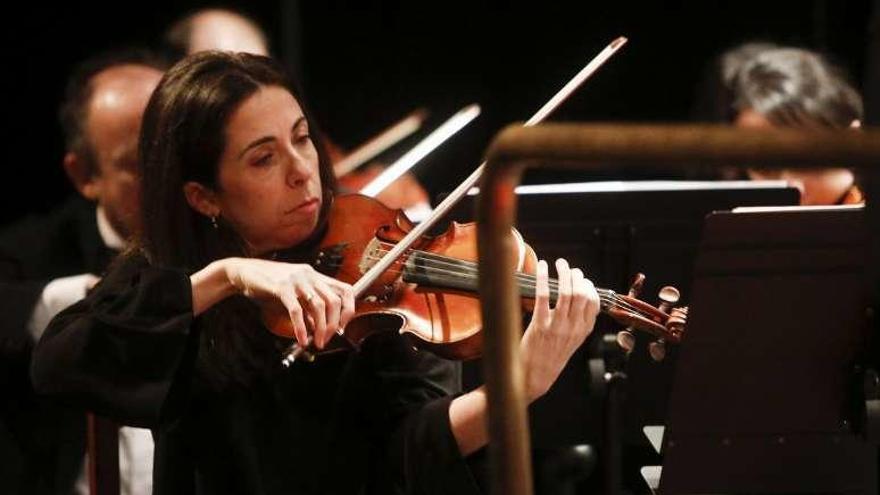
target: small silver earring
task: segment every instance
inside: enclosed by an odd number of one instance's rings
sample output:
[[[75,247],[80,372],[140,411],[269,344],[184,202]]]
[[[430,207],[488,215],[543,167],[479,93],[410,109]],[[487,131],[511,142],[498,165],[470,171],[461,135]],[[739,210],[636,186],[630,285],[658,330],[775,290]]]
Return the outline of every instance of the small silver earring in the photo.
[[[214,229],[216,230],[219,228],[216,215],[213,215],[209,218],[211,219],[211,223]]]

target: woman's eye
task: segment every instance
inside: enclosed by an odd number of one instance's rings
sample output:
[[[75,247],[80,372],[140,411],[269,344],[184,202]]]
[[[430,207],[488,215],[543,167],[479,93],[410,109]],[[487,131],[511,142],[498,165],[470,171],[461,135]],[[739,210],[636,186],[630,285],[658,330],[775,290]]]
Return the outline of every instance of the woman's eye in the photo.
[[[304,143],[309,140],[310,140],[310,135],[307,133],[305,133],[300,135],[295,138],[295,142],[300,144]]]
[[[254,163],[255,165],[259,165],[261,166],[270,164],[273,157],[273,154],[269,154],[263,155],[256,159]]]

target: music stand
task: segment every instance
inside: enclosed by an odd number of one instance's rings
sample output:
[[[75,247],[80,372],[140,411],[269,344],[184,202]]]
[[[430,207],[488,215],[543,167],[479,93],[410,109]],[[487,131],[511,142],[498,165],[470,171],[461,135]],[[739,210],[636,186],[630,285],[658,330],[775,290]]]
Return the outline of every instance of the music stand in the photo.
[[[518,199],[517,228],[542,258],[552,261],[557,257],[565,257],[574,266],[583,267],[596,286],[625,291],[635,272],[645,272],[648,276],[643,295],[652,302],[662,284],[680,288],[686,301],[689,296],[693,264],[706,215],[713,211],[752,205],[793,205],[799,203],[799,193],[782,181],[601,181],[520,186],[516,188]],[[595,359],[603,332],[620,329],[609,319],[600,317],[593,338],[574,355],[549,393],[530,407],[531,438],[535,447],[549,450],[582,443],[602,445],[600,453],[603,468],[609,471],[622,463],[625,483],[630,488],[642,487],[638,469],[642,464],[660,462],[639,433],[644,424],[664,424],[676,353],[671,347],[665,362],[656,363],[647,355],[648,340],[639,336],[636,350],[627,362],[624,375],[629,377],[624,387],[603,382],[606,369],[594,369],[603,359]],[[473,221],[476,195],[469,195],[449,216],[462,222]],[[464,363],[464,383],[467,388],[483,383],[478,363]],[[605,484],[619,485],[620,474],[607,472]],[[616,392],[626,389],[626,397]]]
[[[540,256],[552,262],[557,257],[566,257],[573,266],[583,267],[595,285],[624,291],[635,272],[648,273],[644,294],[650,301],[662,285],[673,285],[681,289],[684,298],[689,297],[693,266],[705,216],[714,210],[729,210],[737,206],[798,204],[799,193],[782,181],[605,181],[519,186],[517,227]],[[530,409],[534,444],[547,447],[598,441],[600,437],[598,407],[585,392],[590,386],[586,350],[582,349],[570,362],[550,392]],[[653,363],[643,348],[647,342],[639,340],[639,349],[627,363],[630,393],[626,411],[627,435],[632,443],[643,445],[640,426],[664,422],[675,355],[673,349],[664,363]],[[450,214],[450,218],[462,222],[473,221],[476,189]],[[473,386],[482,382],[482,374],[473,366],[467,365],[464,384]],[[616,326],[609,320],[601,319],[595,334]]]
[[[660,494],[705,493],[876,493],[876,448],[851,430],[859,412],[855,366],[861,363],[867,340],[866,234],[861,208],[786,209],[782,208],[719,213],[708,216],[696,265],[688,326],[678,355],[664,444],[664,462],[659,487]]]

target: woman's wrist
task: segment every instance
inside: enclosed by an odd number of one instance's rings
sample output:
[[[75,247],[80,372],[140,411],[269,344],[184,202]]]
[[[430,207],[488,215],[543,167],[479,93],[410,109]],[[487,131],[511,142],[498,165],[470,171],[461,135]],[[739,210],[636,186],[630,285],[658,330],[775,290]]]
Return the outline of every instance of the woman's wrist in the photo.
[[[488,402],[484,385],[478,388],[456,398],[450,403],[449,413],[450,428],[458,446],[460,452],[463,456],[467,456],[486,445],[488,438],[487,424]]]
[[[234,259],[229,258],[215,261],[190,276],[192,286],[193,314],[197,316],[224,299],[237,293],[239,289],[232,282],[234,276]]]
[[[222,273],[231,295],[244,293],[245,289],[242,282],[238,264],[239,258],[226,258],[213,262],[218,265],[218,268]]]
[[[548,392],[555,380],[549,380],[545,375],[550,375],[558,377],[558,373],[554,374],[549,371],[542,370],[526,369],[525,386],[526,401],[530,404],[543,396]]]

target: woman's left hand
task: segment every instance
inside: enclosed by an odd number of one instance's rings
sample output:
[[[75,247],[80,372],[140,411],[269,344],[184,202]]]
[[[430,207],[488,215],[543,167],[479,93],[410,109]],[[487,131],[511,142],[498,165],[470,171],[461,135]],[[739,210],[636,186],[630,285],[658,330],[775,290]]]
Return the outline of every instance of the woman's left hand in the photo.
[[[534,310],[531,321],[521,341],[520,356],[525,371],[527,397],[532,401],[545,394],[556,380],[564,367],[573,354],[583,343],[593,329],[599,309],[599,297],[591,281],[585,278],[583,272],[578,268],[571,269],[565,259],[557,259],[556,264],[558,276],[558,297],[554,309],[550,308],[548,265],[542,259],[537,265],[537,286]]]

